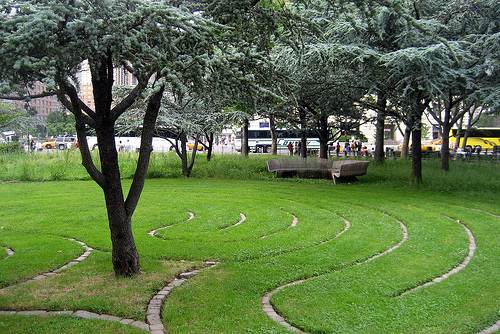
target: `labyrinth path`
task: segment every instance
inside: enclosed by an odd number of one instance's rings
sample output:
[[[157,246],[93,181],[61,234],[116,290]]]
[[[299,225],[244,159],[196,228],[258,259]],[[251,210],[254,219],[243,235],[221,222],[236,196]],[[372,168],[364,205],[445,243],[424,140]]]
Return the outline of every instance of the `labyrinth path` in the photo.
[[[136,303],[106,297],[104,281],[110,280],[110,251],[105,222],[91,205],[72,217],[55,204],[44,213],[26,211],[17,218],[0,223],[0,291],[0,333],[11,317],[67,319],[86,319],[99,329],[105,321],[115,323],[125,332],[137,329],[154,333],[241,333],[245,332],[348,333],[378,332],[399,333],[493,333],[500,330],[498,315],[500,295],[496,288],[499,284],[497,256],[499,250],[500,220],[491,208],[468,210],[441,196],[431,204],[425,196],[416,195],[410,199],[398,195],[387,202],[379,200],[379,189],[357,192],[355,188],[318,186],[319,191],[305,185],[299,193],[290,191],[287,185],[271,184],[263,194],[260,183],[225,184],[202,188],[195,194],[172,182],[166,189],[162,182],[153,182],[147,188],[133,223],[144,272],[144,286],[135,286],[134,280],[116,281],[128,293],[137,289]],[[57,292],[72,282],[87,282],[81,293],[69,289],[71,298]],[[4,199],[0,209],[8,216],[17,210]],[[176,197],[163,202],[156,200],[167,188]],[[86,296],[94,287],[102,296]],[[68,192],[80,193],[77,186],[68,188]],[[53,258],[43,257],[44,246]],[[82,194],[90,199],[93,189]],[[480,301],[482,308],[472,307]],[[29,203],[29,192],[25,199]]]

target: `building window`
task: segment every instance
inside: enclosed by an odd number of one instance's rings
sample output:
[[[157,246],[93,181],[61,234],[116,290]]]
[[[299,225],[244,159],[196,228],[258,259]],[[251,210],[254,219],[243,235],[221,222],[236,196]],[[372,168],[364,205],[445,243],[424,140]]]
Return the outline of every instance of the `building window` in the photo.
[[[394,140],[395,131],[395,127],[393,124],[389,124],[384,126],[384,140]]]
[[[439,127],[435,126],[433,126],[432,129],[432,139],[437,139],[441,137],[440,135],[440,131]]]

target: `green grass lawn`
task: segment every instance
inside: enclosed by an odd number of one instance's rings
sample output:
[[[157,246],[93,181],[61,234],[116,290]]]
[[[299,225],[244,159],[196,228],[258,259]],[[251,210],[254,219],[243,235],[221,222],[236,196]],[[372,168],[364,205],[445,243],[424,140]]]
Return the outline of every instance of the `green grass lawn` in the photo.
[[[177,273],[200,266],[202,261],[215,260],[221,264],[206,270],[173,291],[163,307],[163,322],[171,333],[287,333],[286,329],[273,321],[262,311],[261,296],[281,285],[308,277],[307,282],[286,288],[274,295],[271,301],[276,310],[292,324],[310,333],[476,333],[500,319],[500,209],[498,205],[499,173],[497,164],[453,164],[451,176],[432,171],[435,162],[424,163],[424,186],[417,189],[405,185],[409,171],[407,162],[390,162],[384,167],[373,166],[359,184],[334,185],[327,181],[275,180],[265,174],[264,159],[257,156],[238,172],[239,159],[220,160],[211,172],[196,170],[194,179],[149,179],[132,223],[144,273],[134,279],[117,279],[112,274],[109,235],[101,191],[94,183],[87,181],[69,181],[14,183],[0,183],[0,288],[24,281],[38,274],[58,267],[82,253],[80,245],[65,239],[69,237],[84,241],[95,250],[88,259],[56,276],[0,291],[0,310],[84,310],[144,320],[148,300]],[[63,316],[43,318],[0,315],[0,333],[137,333],[132,327],[101,321],[84,320]],[[476,252],[467,268],[444,281],[400,297],[399,293],[446,273],[464,259],[468,251],[468,237],[457,218],[469,227],[478,243]],[[409,239],[394,251],[365,264],[358,263],[402,241],[400,221],[408,227]],[[258,180],[238,180],[238,173],[254,175]],[[227,228],[240,219],[240,212],[248,217],[242,225]],[[8,258],[3,254],[5,246],[14,249],[16,254]],[[148,232],[166,226],[153,238]],[[226,180],[219,177],[225,167],[228,171]],[[159,171],[172,170],[157,162]],[[298,225],[290,227],[294,216],[298,217]],[[337,238],[346,227],[345,218],[352,226]],[[188,212],[196,216],[188,222]],[[474,171],[480,176],[471,181]]]

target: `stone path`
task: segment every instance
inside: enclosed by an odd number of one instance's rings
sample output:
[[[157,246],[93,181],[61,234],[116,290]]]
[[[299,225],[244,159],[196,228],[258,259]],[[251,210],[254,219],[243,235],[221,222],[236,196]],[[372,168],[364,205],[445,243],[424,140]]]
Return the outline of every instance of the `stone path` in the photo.
[[[287,229],[289,229],[293,228],[297,226],[299,222],[298,218],[294,215],[292,213],[292,221],[290,225],[286,228]],[[265,239],[273,235],[277,234],[281,232],[285,229],[282,229],[283,230],[280,230],[273,232],[269,234],[264,235],[259,238],[264,239]]]
[[[83,254],[69,262],[58,268],[38,275],[34,277],[12,285],[5,287],[0,289],[0,291],[10,289],[16,286],[30,282],[37,281],[50,277],[58,275],[62,271],[71,267],[78,264],[83,261],[92,253],[93,249],[83,242],[72,238],[66,238],[66,239],[74,242],[82,246],[85,250]]]
[[[146,322],[133,319],[123,318],[106,314],[100,314],[83,310],[72,311],[66,310],[59,311],[39,310],[18,311],[10,310],[0,310],[0,315],[41,316],[39,317],[58,316],[65,315],[74,317],[118,322],[122,324],[132,326],[149,332],[152,334],[164,334],[166,331],[161,319],[161,310],[165,300],[174,288],[183,284],[189,279],[197,275],[201,270],[212,267],[218,264],[216,261],[206,261],[204,268],[188,271],[178,274],[176,278],[170,282],[156,294],[152,297],[147,306]],[[71,239],[79,243],[77,240]],[[90,250],[92,249],[87,246]]]
[[[159,229],[154,229],[148,232],[149,235],[153,237],[158,237],[157,232],[164,229],[167,229],[177,224],[172,224],[167,226],[166,226],[158,228]],[[192,212],[188,212],[188,217],[187,222],[188,222],[195,218],[195,214]]]
[[[326,274],[315,276],[305,279],[298,280],[278,287],[264,295],[261,301],[263,311],[265,312],[268,317],[290,331],[296,333],[307,333],[287,322],[285,318],[278,314],[278,313],[271,303],[272,296],[278,292],[288,287],[301,284],[305,282],[317,278]],[[371,256],[363,261],[354,263],[353,265],[361,265],[372,261],[380,257],[392,252],[408,240],[408,231],[406,226],[403,222],[399,221],[403,237],[401,241],[382,252]],[[338,233],[335,238],[337,238],[345,232],[351,225],[347,219],[344,218],[345,229]],[[328,240],[321,243],[325,243],[332,240]]]
[[[244,213],[240,213],[240,217],[239,221],[234,224],[221,228],[220,230],[225,230],[238,226],[242,224],[246,221],[247,218],[245,214]]]
[[[15,253],[13,249],[8,247],[6,249],[7,257],[10,257],[14,255]]]
[[[147,308],[146,320],[149,325],[150,330],[151,334],[164,334],[166,331],[164,326],[162,322],[161,310],[165,300],[174,288],[179,286],[185,283],[189,279],[197,275],[202,269],[195,270],[184,272],[178,275],[174,280],[169,283],[154,296],[149,302]],[[210,261],[206,261],[204,269],[209,268],[215,266],[218,262]]]
[[[462,226],[467,234],[469,239],[469,251],[467,255],[464,260],[449,271],[444,274],[440,276],[436,277],[430,281],[417,286],[411,289],[407,290],[399,295],[402,296],[412,293],[418,290],[435,284],[443,281],[453,275],[463,270],[469,263],[472,259],[475,253],[476,249],[476,241],[474,236],[471,230],[463,223],[459,220],[455,221]]]
[[[478,333],[479,334],[490,334],[498,332],[500,332],[500,320],[496,322],[496,323],[489,327],[485,329]]]
[[[86,319],[92,319],[110,321],[118,322],[127,325],[132,326],[149,332],[149,325],[144,322],[131,319],[117,317],[112,315],[100,314],[83,310],[71,311],[53,311],[41,310],[19,311],[4,311],[0,310],[0,315],[10,315],[33,316],[47,317],[50,316],[60,316],[64,315]]]

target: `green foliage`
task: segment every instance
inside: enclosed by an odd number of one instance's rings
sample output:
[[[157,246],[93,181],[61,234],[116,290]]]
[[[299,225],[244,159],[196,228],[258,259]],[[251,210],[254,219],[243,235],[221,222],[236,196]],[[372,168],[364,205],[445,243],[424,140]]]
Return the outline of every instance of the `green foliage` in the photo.
[[[20,153],[22,150],[20,144],[17,142],[11,142],[9,143],[4,143],[0,144],[0,154],[5,154]]]
[[[50,136],[54,136],[66,134],[71,134],[75,132],[75,119],[73,114],[68,113],[61,111],[57,111],[49,114],[46,121],[47,135]]]

